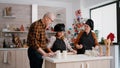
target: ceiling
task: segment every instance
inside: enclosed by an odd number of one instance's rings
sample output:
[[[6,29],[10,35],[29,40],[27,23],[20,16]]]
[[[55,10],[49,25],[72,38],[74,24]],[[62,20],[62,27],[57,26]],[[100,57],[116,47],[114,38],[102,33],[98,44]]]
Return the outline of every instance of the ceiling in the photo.
[[[72,3],[74,0],[48,0],[49,1],[69,2],[70,3],[71,2]],[[47,1],[47,0],[46,0]]]

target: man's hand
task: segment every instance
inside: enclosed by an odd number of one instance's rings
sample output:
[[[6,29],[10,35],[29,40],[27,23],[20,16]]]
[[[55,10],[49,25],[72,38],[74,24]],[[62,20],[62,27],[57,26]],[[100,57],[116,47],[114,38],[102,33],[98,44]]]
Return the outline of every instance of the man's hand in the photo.
[[[47,53],[42,56],[48,57],[51,57],[55,55],[55,53]]]

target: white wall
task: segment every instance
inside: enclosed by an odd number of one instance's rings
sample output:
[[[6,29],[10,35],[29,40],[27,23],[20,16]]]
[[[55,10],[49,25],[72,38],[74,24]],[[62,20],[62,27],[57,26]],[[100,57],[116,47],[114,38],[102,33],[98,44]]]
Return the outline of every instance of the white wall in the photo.
[[[72,2],[72,13],[74,19],[75,17],[75,11],[79,9],[80,9],[80,0],[75,0],[77,1]]]
[[[0,3],[8,3],[21,4],[37,4],[43,6],[57,7],[61,7],[66,8],[66,29],[70,28],[72,25],[69,25],[73,23],[73,19],[72,10],[72,3],[62,2],[52,1],[38,0],[0,0]]]
[[[105,4],[110,2],[117,1],[115,0],[82,0],[80,1],[81,3],[80,4],[82,12],[83,17],[86,18],[90,18],[89,9],[97,6]]]
[[[105,3],[112,1],[116,1],[114,0],[91,0],[93,1],[89,0],[78,0],[71,2],[73,3],[68,2],[70,3],[66,2],[54,1],[40,0],[0,0],[0,3],[8,3],[23,4],[37,4],[43,6],[59,7],[67,8],[66,9],[66,26],[67,28],[66,29],[70,28],[72,25],[71,25],[73,22],[74,17],[75,19],[75,10],[80,9],[81,9],[83,18],[89,18],[90,17],[89,14],[89,9],[92,7]]]

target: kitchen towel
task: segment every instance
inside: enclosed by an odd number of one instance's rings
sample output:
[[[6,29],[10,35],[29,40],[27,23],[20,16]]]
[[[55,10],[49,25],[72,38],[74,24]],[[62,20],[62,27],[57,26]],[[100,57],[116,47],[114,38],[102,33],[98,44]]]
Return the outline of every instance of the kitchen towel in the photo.
[[[6,60],[8,60],[7,56],[8,58],[8,51],[4,51],[3,63],[7,63],[8,61]]]

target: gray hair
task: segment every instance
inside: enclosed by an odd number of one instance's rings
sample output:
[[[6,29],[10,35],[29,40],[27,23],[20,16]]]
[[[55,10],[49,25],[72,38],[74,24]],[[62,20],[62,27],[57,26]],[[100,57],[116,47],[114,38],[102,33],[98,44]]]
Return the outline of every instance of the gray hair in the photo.
[[[53,21],[55,18],[55,14],[51,12],[46,12],[48,13],[45,13],[43,17],[48,17],[52,19]]]

